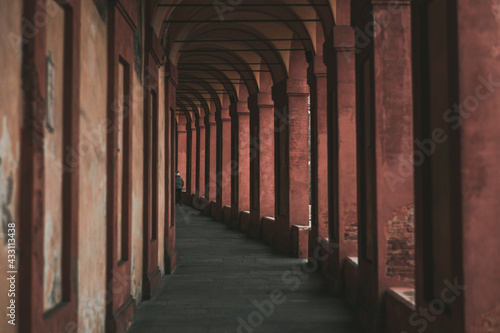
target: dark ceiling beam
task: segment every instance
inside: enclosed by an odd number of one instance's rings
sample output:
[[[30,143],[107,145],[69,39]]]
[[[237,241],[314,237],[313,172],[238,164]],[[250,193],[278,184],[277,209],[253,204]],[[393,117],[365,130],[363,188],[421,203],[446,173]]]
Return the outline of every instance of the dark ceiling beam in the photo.
[[[224,39],[202,40],[177,40],[173,42],[176,43],[197,43],[208,42],[212,43],[217,42],[256,42],[277,41],[308,41],[311,39],[307,38],[271,38],[269,39]]]
[[[192,96],[186,96],[182,95],[178,97],[181,100],[185,100],[189,99],[189,100],[202,98],[204,100],[218,100],[211,97],[201,96],[196,97]],[[184,92],[184,94],[194,94],[192,93]]]
[[[178,68],[179,71],[198,71],[217,72],[261,72],[271,72],[268,70],[239,70],[219,69],[215,69],[197,68]]]
[[[229,77],[220,79],[216,77],[201,77],[185,74],[187,75],[179,75],[179,79],[181,80],[186,79],[205,80],[216,80],[227,81],[240,80],[240,77]]]
[[[217,20],[165,20],[164,23],[276,23],[283,23],[306,22],[319,22],[322,20],[318,19],[263,19],[241,19],[239,20],[223,20],[225,21]]]
[[[304,3],[298,4],[300,3],[294,4],[282,4],[262,3],[258,4],[256,3],[250,4],[246,4],[242,3],[242,4],[237,5],[237,7],[328,7],[331,5],[327,4],[314,4]],[[163,7],[214,7],[214,4],[187,4],[183,3],[185,4],[159,4],[156,6]]]
[[[216,81],[212,82],[206,81],[179,81],[179,83],[190,83],[205,84],[203,83],[210,84],[247,84],[245,83],[240,83],[242,82],[236,83],[237,82]]]
[[[232,63],[234,62],[228,63],[230,62],[222,63],[208,63],[205,62],[201,63],[197,63],[195,64],[212,65],[224,65],[228,66],[237,65],[262,65],[260,64],[267,65],[284,65],[281,63]],[[187,64],[191,65],[194,63],[179,63],[178,66],[187,65]]]
[[[273,49],[269,48],[271,49],[234,49],[230,50],[224,49],[211,49],[189,50],[181,50],[178,52],[189,53],[210,52],[264,52],[268,51],[266,52],[272,51],[270,52],[281,51],[304,51],[304,49],[302,48],[291,48]]]
[[[224,89],[217,89],[199,88],[193,88],[189,89],[176,89],[176,91],[188,92],[189,91],[203,90],[209,92],[226,92],[226,90]]]

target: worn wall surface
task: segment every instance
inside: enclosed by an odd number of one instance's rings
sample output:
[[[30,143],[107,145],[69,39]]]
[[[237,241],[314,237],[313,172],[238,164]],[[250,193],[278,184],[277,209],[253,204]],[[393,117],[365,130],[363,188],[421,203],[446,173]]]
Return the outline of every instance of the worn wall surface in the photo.
[[[80,102],[79,189],[79,280],[78,284],[79,294],[79,332],[104,332],[106,292],[106,170],[107,98],[106,94],[108,81],[107,74],[107,26],[93,2],[89,1],[82,1],[81,32],[81,79]]]
[[[144,89],[142,85],[143,80],[139,78],[138,70],[134,69],[133,73],[132,104],[133,129],[132,130],[132,235],[132,268],[131,266],[132,290],[131,292],[137,303],[141,301],[142,296],[143,258],[143,184],[144,140],[144,127],[143,123],[144,107]]]
[[[16,223],[19,229],[18,213],[19,209],[19,174],[18,170],[20,153],[21,103],[21,77],[20,66],[21,56],[19,39],[21,31],[21,25],[22,1],[0,1],[0,13],[9,13],[9,15],[3,15],[0,21],[0,72],[2,79],[0,83],[0,206],[0,291],[0,311],[2,319],[0,323],[0,332],[11,333],[17,331],[15,326],[8,324],[6,319],[7,310],[10,300],[8,296],[9,285],[7,279],[8,263],[8,245],[9,223]],[[15,239],[20,240],[17,234]]]
[[[408,206],[403,207],[395,213],[394,217],[385,223],[385,231],[387,235],[387,247],[386,274],[388,277],[395,278],[408,283],[409,285],[414,286],[415,276],[415,233],[414,210],[413,204]]]
[[[63,201],[62,170],[56,166],[63,165],[64,157],[75,153],[71,150],[65,149],[63,140],[64,112],[64,87],[65,83],[64,74],[64,68],[65,54],[64,50],[65,12],[54,0],[49,0],[50,7],[58,9],[53,11],[52,15],[48,15],[46,47],[47,67],[47,111],[45,123],[43,128],[44,142],[44,184],[46,193],[50,193],[44,199],[44,293],[43,302],[45,311],[52,309],[62,301],[62,263]]]
[[[158,82],[158,119],[158,162],[155,164],[158,169],[158,246],[158,265],[163,275],[165,273],[164,260],[164,250],[165,239],[163,236],[165,233],[165,223],[169,223],[165,219],[166,208],[165,205],[165,163],[169,163],[169,159],[166,156],[165,142],[166,128],[166,124],[165,103],[165,99],[164,76],[162,73],[164,72],[163,66],[160,70]]]

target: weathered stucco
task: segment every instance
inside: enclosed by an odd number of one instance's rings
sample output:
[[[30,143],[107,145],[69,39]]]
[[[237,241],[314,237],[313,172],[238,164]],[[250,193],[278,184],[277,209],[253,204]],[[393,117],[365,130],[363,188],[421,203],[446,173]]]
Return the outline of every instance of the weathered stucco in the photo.
[[[165,215],[166,209],[165,204],[165,166],[166,160],[165,151],[165,140],[166,130],[165,126],[166,122],[165,116],[165,103],[161,102],[165,100],[164,77],[163,73],[164,69],[163,67],[159,69],[158,90],[158,113],[159,111],[158,120],[158,162],[157,164],[158,172],[158,245],[159,254],[158,255],[158,265],[163,275],[165,273],[164,264],[164,243],[164,236],[163,238],[166,223],[168,226],[168,221],[165,220]]]
[[[19,176],[20,138],[21,96],[20,45],[18,37],[22,28],[20,18],[22,10],[22,1],[0,1],[0,13],[9,13],[9,15],[3,15],[0,21],[0,72],[3,79],[0,82],[0,209],[0,291],[0,311],[2,319],[0,323],[0,331],[7,333],[17,332],[17,326],[9,325],[6,319],[8,311],[7,307],[10,301],[8,296],[9,284],[7,280],[8,248],[8,224],[13,222],[20,226],[18,217],[19,205]],[[18,234],[15,239],[19,239]]]
[[[64,146],[63,138],[64,116],[64,49],[65,13],[59,5],[53,0],[49,0],[51,6],[56,9],[52,15],[48,15],[46,56],[47,60],[47,68],[51,66],[52,70],[47,69],[47,109],[44,131],[44,174],[45,191],[50,194],[45,197],[44,204],[44,311],[50,310],[62,301],[62,247],[63,203],[62,169],[57,167],[62,165],[67,157],[73,158],[73,151]]]
[[[143,107],[144,89],[140,80],[137,75],[137,71],[135,69],[132,73],[133,80],[132,101],[133,107],[133,111],[132,150],[132,193],[132,260],[131,275],[132,277],[131,292],[137,304],[142,300],[142,285],[143,273],[142,269],[143,261],[143,171],[144,135],[143,118],[144,112]]]
[[[80,127],[80,157],[79,184],[80,188],[79,233],[79,309],[78,326],[80,332],[104,332],[106,295],[106,173],[106,122],[107,56],[107,29],[94,4],[88,1],[82,1],[81,54]]]

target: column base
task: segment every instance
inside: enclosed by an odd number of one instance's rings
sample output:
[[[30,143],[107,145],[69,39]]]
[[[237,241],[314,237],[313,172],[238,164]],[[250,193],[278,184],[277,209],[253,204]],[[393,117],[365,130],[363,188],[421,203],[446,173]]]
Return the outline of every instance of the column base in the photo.
[[[239,230],[240,228],[240,212],[237,207],[233,207],[232,205],[231,209],[230,226],[232,229]]]
[[[308,246],[309,242],[309,238],[310,226],[301,226],[293,225],[291,229],[291,255],[294,257],[304,259],[308,258],[309,250]]]
[[[248,211],[241,211],[239,215],[239,224],[240,230],[246,233],[248,232],[250,224],[250,212]]]
[[[222,220],[226,225],[230,226],[231,224],[231,206],[224,206],[222,210]]]
[[[178,252],[174,249],[174,250],[170,252],[166,251],[165,254],[164,258],[165,272],[167,274],[172,274],[174,271],[177,265],[178,256]]]
[[[210,208],[210,216],[215,219],[217,220],[217,214],[218,210],[217,203],[216,201],[211,201],[209,206]]]
[[[106,319],[106,333],[117,333],[126,332],[132,322],[135,312],[135,301],[131,295],[130,295],[121,306],[111,316]]]
[[[262,238],[261,227],[262,221],[257,211],[253,211],[250,215],[250,219],[249,226],[247,232],[247,233],[252,239],[261,240]]]
[[[276,220],[272,217],[263,217],[261,221],[261,235],[262,241],[266,244],[270,246],[273,246],[273,242],[275,234],[274,225]]]
[[[145,275],[143,278],[143,286],[142,299],[144,300],[148,300],[152,297],[159,287],[161,283],[161,271],[157,265],[151,272],[149,272],[146,277]]]
[[[273,248],[277,253],[290,256],[297,258],[307,259],[309,250],[308,248],[309,236],[310,227],[306,226],[299,226],[295,225],[291,227],[290,233],[288,238],[284,238],[276,234],[275,234],[272,242],[273,244]]]

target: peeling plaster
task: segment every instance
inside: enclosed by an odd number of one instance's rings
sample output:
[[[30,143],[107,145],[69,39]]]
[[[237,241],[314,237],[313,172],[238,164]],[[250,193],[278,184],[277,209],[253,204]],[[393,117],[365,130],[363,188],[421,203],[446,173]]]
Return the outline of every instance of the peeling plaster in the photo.
[[[104,333],[105,321],[105,294],[101,294],[93,292],[92,295],[89,291],[85,290],[83,294],[80,298],[80,310],[82,321],[79,326],[84,328],[84,332],[93,332]]]
[[[54,222],[49,211],[47,211],[45,215],[44,236],[44,301],[45,305],[44,306],[46,310],[52,308],[62,301],[62,276],[61,271],[62,267],[60,254],[61,252],[60,242],[55,239],[54,226]]]
[[[7,123],[7,118],[5,115],[2,119],[2,135],[0,139],[0,225],[0,234],[4,241],[4,245],[7,246],[7,231],[9,223],[14,222],[13,217],[11,204],[14,196],[14,182],[12,172],[7,176],[4,170],[13,170],[17,167],[17,163],[13,161],[13,154],[12,144],[8,130]]]

